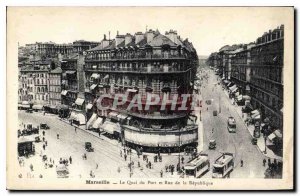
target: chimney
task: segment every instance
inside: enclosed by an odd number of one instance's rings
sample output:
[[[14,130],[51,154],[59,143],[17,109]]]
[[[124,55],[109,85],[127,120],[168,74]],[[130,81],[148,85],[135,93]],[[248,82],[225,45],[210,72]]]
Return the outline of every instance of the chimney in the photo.
[[[154,36],[154,32],[151,28],[146,34],[147,43],[151,42],[153,40]]]
[[[171,31],[165,33],[165,36],[169,38],[170,40],[177,44],[176,41],[177,43],[177,32],[173,30],[169,30]]]
[[[132,42],[132,35],[128,33],[125,35],[125,46]]]
[[[138,32],[136,33],[135,34],[135,44],[139,43],[144,37],[144,34],[142,32]]]
[[[117,46],[123,42],[125,40],[125,36],[123,35],[117,35],[115,41],[116,39],[116,46]]]
[[[107,47],[110,43],[110,41],[106,39],[106,34],[104,34],[104,37],[102,41],[101,42],[102,48],[103,48]]]

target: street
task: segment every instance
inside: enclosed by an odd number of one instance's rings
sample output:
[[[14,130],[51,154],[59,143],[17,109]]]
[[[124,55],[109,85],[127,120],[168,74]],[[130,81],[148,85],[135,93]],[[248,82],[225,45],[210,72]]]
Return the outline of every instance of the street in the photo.
[[[73,160],[69,167],[70,173],[70,177],[80,177],[85,178],[90,177],[90,170],[94,173],[96,177],[114,177],[126,178],[130,177],[130,169],[128,165],[131,159],[134,163],[131,177],[140,178],[150,177],[159,178],[162,169],[164,177],[179,177],[177,173],[172,174],[165,171],[165,166],[178,164],[178,154],[162,154],[163,159],[162,162],[153,163],[154,154],[147,154],[150,162],[152,162],[153,168],[147,168],[142,156],[138,157],[135,151],[131,154],[127,154],[127,160],[125,161],[123,149],[120,143],[103,135],[97,137],[84,130],[74,127],[58,118],[58,116],[39,113],[27,113],[24,111],[19,111],[19,123],[32,123],[35,128],[41,123],[46,123],[51,127],[46,132],[45,138],[48,144],[45,150],[42,149],[42,143],[35,143],[36,147],[36,155],[26,160],[27,167],[21,167],[21,171],[25,169],[25,173],[29,171],[28,165],[31,163],[38,169],[34,170],[35,176],[42,172],[45,177],[55,176],[55,167],[46,169],[41,159],[41,154],[46,154],[48,158],[54,160],[57,164],[60,158],[67,159],[71,156]],[[262,164],[264,157],[255,146],[251,144],[251,137],[244,123],[222,88],[218,83],[217,77],[212,70],[206,69],[202,72],[202,76],[209,76],[203,78],[202,85],[200,89],[200,93],[203,99],[202,103],[201,120],[198,117],[199,129],[199,143],[198,150],[208,154],[211,164],[224,152],[229,152],[234,153],[235,159],[235,167],[230,176],[232,178],[263,178],[265,169]],[[227,129],[227,120],[230,116],[235,117],[237,124],[237,129],[236,133],[229,133]],[[93,152],[86,152],[84,146],[85,142],[91,142],[96,151]],[[208,144],[211,139],[216,140],[217,146],[215,150],[208,150]],[[212,174],[212,169],[204,175],[203,178],[211,178]],[[204,102],[207,100],[212,100],[212,104],[208,105]],[[82,156],[85,152],[87,155],[87,160],[83,160]],[[213,110],[218,112],[218,116],[213,116]],[[186,163],[190,157],[184,155]],[[243,168],[239,163],[243,160]],[[196,115],[200,118],[200,113]],[[59,133],[59,139],[56,138]],[[140,161],[140,167],[137,166]]]
[[[202,111],[202,115],[204,131],[204,153],[208,153],[211,163],[224,152],[230,152],[235,154],[235,168],[229,177],[233,178],[263,178],[265,169],[262,164],[264,157],[258,150],[255,145],[252,145],[251,141],[251,137],[243,121],[237,113],[234,107],[222,88],[221,84],[217,85],[218,81],[214,71],[207,68],[204,72],[208,75],[208,79],[203,81],[201,88],[201,93],[203,98]],[[227,120],[230,116],[234,117],[237,123],[236,129],[236,133],[229,133],[227,127]],[[208,144],[210,139],[216,139],[217,146],[215,150],[208,150]],[[212,104],[208,105],[204,102],[207,100],[212,100]],[[218,114],[217,116],[213,116],[213,110],[217,110]],[[203,177],[211,177],[211,170],[210,172]],[[219,114],[219,98],[221,105],[221,111]],[[242,159],[243,161],[243,167],[239,166]]]

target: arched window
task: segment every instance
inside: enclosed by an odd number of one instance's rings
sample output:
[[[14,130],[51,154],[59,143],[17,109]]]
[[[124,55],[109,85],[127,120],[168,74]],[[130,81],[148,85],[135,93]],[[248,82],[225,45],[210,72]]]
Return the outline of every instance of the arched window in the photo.
[[[37,87],[37,91],[39,94],[40,91],[40,87]]]
[[[44,92],[44,87],[41,87],[41,92]]]

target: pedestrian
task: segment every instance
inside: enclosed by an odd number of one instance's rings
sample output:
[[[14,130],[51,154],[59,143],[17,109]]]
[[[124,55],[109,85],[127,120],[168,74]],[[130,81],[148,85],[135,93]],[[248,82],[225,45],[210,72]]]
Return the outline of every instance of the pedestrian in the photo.
[[[263,165],[265,168],[266,163],[266,159],[263,159]]]
[[[45,136],[45,132],[44,129],[42,133],[43,135],[44,136]]]
[[[98,164],[96,162],[96,169],[98,169]]]
[[[184,157],[182,157],[181,159],[182,165],[184,161]]]
[[[151,162],[149,160],[149,167],[151,170]]]
[[[268,162],[268,166],[270,169],[271,165],[271,161],[269,157]]]
[[[138,167],[140,167],[140,162],[138,160]]]
[[[241,160],[241,161],[240,164],[241,162],[241,167],[243,167],[243,160]]]
[[[45,142],[45,138],[44,137],[42,138],[43,142]]]
[[[163,170],[161,170],[160,173],[161,179],[163,176]]]
[[[45,151],[45,144],[43,144],[43,148]]]
[[[75,133],[77,133],[77,129],[76,131],[77,128],[75,126]]]
[[[121,170],[119,166],[117,170],[118,172],[119,174]]]
[[[120,150],[120,157],[122,157],[122,150]]]
[[[72,164],[72,157],[70,155],[69,160],[70,164]]]
[[[59,139],[59,134],[57,134],[57,139]]]
[[[30,166],[31,171],[33,171],[33,165],[31,163]]]
[[[124,158],[126,162],[127,159],[127,155],[125,153]]]
[[[214,128],[212,128],[212,133],[214,133]]]

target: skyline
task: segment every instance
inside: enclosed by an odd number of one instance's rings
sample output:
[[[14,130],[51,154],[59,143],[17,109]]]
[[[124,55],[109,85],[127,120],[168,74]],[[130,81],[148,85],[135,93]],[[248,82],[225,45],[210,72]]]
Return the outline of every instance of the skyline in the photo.
[[[223,8],[219,7],[136,7],[37,7],[16,7],[12,8],[8,7],[18,13],[14,19],[14,24],[17,29],[13,33],[18,39],[20,46],[31,43],[40,42],[70,43],[76,40],[101,41],[105,33],[107,38],[110,30],[110,38],[113,39],[119,30],[119,34],[134,33],[139,31],[144,32],[148,29],[159,30],[162,35],[171,29],[176,30],[179,36],[192,42],[197,51],[197,54],[207,56],[214,52],[218,51],[223,45],[244,44],[253,42],[265,32],[276,28],[282,24],[287,25],[291,21],[285,21],[286,10],[279,7],[273,7],[272,9],[265,7],[227,7]]]

